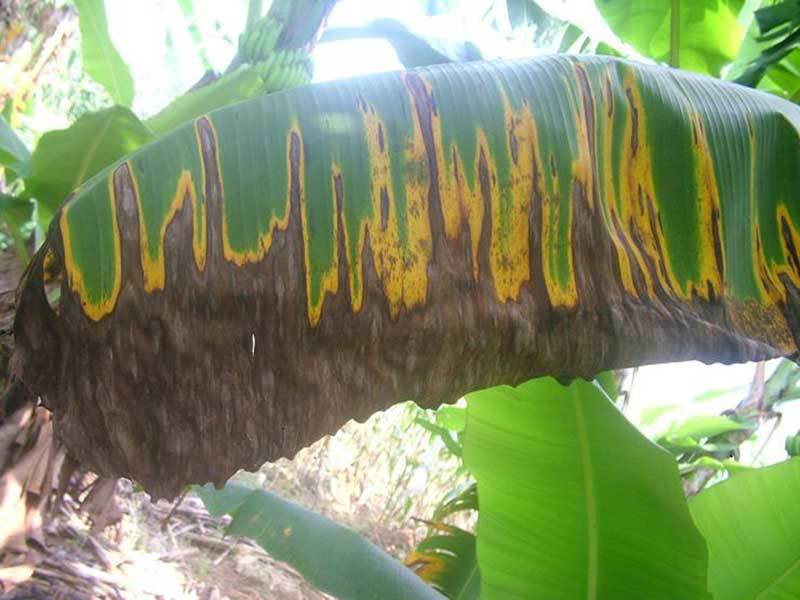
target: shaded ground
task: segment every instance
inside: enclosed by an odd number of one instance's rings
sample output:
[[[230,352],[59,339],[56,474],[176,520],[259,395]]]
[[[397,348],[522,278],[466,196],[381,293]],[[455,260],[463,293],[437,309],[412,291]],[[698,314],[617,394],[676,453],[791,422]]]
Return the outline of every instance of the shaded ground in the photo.
[[[127,480],[95,482],[92,475],[73,475],[69,492],[42,529],[26,528],[27,552],[20,550],[0,572],[7,598],[190,598],[204,599],[284,598],[325,598],[289,566],[274,559],[250,541],[223,536],[228,518],[212,518],[197,498],[189,494],[179,503],[152,503]],[[257,473],[239,473],[237,481],[267,488],[349,526],[399,558],[403,558],[427,532],[415,518],[429,518],[443,495],[465,477],[458,472],[459,462],[439,442],[413,421],[424,414],[412,404],[404,404],[372,417],[364,424],[350,423],[334,437],[326,438],[289,460],[264,465]]]
[[[226,520],[209,517],[198,498],[186,498],[171,515],[172,505],[165,503],[151,504],[143,494],[133,494],[130,483],[124,482],[118,498],[128,512],[122,522],[101,534],[92,533],[87,523],[76,514],[77,503],[68,501],[55,519],[45,529],[45,558],[35,567],[34,576],[7,594],[7,598],[161,598],[237,599],[268,597],[294,599],[323,597],[289,567],[270,558],[264,551],[246,540],[227,539],[222,536]]]

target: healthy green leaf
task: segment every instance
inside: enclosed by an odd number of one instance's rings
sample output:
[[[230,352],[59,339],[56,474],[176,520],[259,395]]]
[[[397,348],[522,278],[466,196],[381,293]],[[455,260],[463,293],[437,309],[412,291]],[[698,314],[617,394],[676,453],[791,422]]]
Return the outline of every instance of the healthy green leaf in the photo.
[[[771,80],[772,70],[769,64],[762,62],[764,55],[770,53],[771,41],[764,39],[759,25],[757,15],[762,4],[767,4],[761,0],[748,0],[739,15],[739,21],[746,30],[736,58],[726,70],[725,78],[752,87],[758,87],[785,96],[782,92],[775,90],[775,83]]]
[[[485,597],[523,597],[557,599],[592,598],[646,598],[650,599],[709,598],[705,588],[707,557],[705,545],[687,510],[675,462],[668,454],[644,438],[593,384],[579,379],[566,388],[551,378],[538,378],[516,388],[504,386],[469,394],[465,435],[464,462],[477,480],[480,502],[477,552]]]
[[[441,596],[400,563],[352,530],[265,490],[245,488],[235,484],[228,484],[221,491],[207,485],[196,490],[211,513],[216,515],[228,513],[234,518],[226,530],[226,534],[246,536],[254,540],[275,558],[288,563],[319,589],[342,599],[437,599]]]
[[[729,452],[735,450],[737,446],[735,444],[722,442],[718,443],[703,443],[698,439],[690,437],[678,437],[666,436],[658,440],[659,445],[675,455],[680,455],[689,452],[708,453]]]
[[[29,199],[22,198],[13,196],[0,192],[0,219],[7,224],[9,232],[14,242],[16,252],[20,260],[21,264],[26,265],[29,259],[29,253],[21,230],[24,225],[32,220],[33,212],[33,205]]]
[[[466,424],[466,408],[460,406],[442,405],[436,412],[436,420],[437,424],[446,429],[455,432],[463,431]]]
[[[663,437],[675,439],[684,438],[692,438],[697,440],[712,437],[726,433],[746,430],[752,428],[752,424],[742,423],[721,415],[702,415],[688,418],[681,424],[670,429]]]
[[[75,0],[79,15],[81,38],[81,46],[83,65],[86,72],[105,88],[115,103],[130,107],[134,96],[134,82],[128,67],[115,47],[109,35],[104,0]]]
[[[263,92],[263,80],[255,69],[243,66],[235,71],[226,74],[216,81],[195,90],[190,91],[174,100],[158,113],[145,121],[146,126],[157,135],[162,135],[190,120],[220,107],[253,97]]]
[[[569,24],[562,35],[558,50],[560,52],[570,52],[574,50],[577,42],[586,36],[583,30],[574,24]]]
[[[679,46],[680,68],[718,76],[723,66],[735,58],[745,32],[737,18],[745,0],[681,0],[679,14]],[[624,41],[644,55],[660,62],[668,62],[670,57],[671,23],[671,10],[672,0],[596,0],[598,8],[613,31]]]
[[[771,34],[775,34],[779,35],[797,24],[800,14],[800,3],[795,0],[788,0],[772,5],[764,6],[755,12],[756,21],[760,30],[763,35]],[[776,32],[772,31],[781,26],[781,31]]]
[[[598,386],[611,402],[615,402],[619,396],[619,384],[615,371],[604,371],[596,375],[596,378],[594,382],[596,386]]]
[[[462,448],[459,442],[454,439],[449,429],[428,421],[426,417],[416,417],[415,422],[422,427],[427,430],[434,436],[438,436],[453,455],[460,457],[462,452]]]
[[[410,553],[405,562],[424,580],[430,583],[448,598],[461,600],[476,599],[480,597],[480,575],[476,555],[476,542],[475,535],[462,529],[439,522],[427,522],[434,533],[420,542],[414,551]]]
[[[764,405],[768,407],[773,406],[800,398],[800,387],[797,385],[800,380],[800,368],[791,360],[785,359],[781,361],[776,369],[765,383],[764,396]]]
[[[26,180],[26,193],[38,201],[40,223],[46,225],[68,194],[101,170],[154,138],[153,133],[129,110],[119,106],[82,116],[67,129],[48,132],[41,137],[31,159],[30,175]]]
[[[30,152],[4,119],[0,115],[0,163],[12,171],[17,175],[25,177],[28,173],[30,158]]]
[[[456,513],[471,510],[478,510],[479,506],[478,501],[477,485],[474,481],[462,489],[454,491],[452,495],[448,495],[436,510],[433,517],[434,521],[442,521],[449,516]]]
[[[720,472],[726,472],[732,475],[750,470],[753,468],[732,459],[726,459],[722,461],[709,456],[703,456],[687,465],[681,465],[681,473],[686,474],[699,469],[709,469]]]
[[[444,519],[456,513],[471,510],[478,510],[477,485],[473,482],[466,486],[451,491],[434,513],[433,521],[426,521],[430,528],[428,536],[421,541],[405,561],[421,578],[430,583],[449,598],[465,599],[478,597],[480,590],[480,578],[476,556],[476,542],[474,534],[459,528],[444,523]]]
[[[788,436],[785,441],[785,450],[789,456],[794,457],[800,455],[800,433]]]
[[[800,91],[800,50],[795,49],[791,52],[782,60],[778,63],[771,66],[765,71],[764,76],[761,80],[757,82],[759,88],[796,102]],[[739,83],[748,84],[744,77],[736,80]]]
[[[797,500],[800,489],[800,459],[796,458],[773,466],[748,471],[705,490],[688,502],[692,516],[708,543],[709,557],[708,583],[715,600],[776,600],[800,597],[800,504]]]

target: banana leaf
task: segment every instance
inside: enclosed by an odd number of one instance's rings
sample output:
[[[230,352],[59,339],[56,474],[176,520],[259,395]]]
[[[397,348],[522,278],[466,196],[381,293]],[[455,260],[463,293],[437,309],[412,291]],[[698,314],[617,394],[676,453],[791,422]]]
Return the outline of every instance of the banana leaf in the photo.
[[[176,494],[186,482],[223,481],[236,470],[290,455],[345,423],[410,398],[427,408],[456,400],[468,391],[500,383],[515,384],[541,374],[590,377],[600,370],[682,359],[731,362],[795,355],[800,321],[800,205],[798,194],[800,107],[756,91],[687,73],[602,57],[551,56],[525,60],[452,64],[293,88],[207,113],[108,167],[67,197],[21,283],[16,323],[15,380],[54,410],[57,429],[72,455],[102,475],[128,475],[157,496]],[[44,279],[62,289],[59,305],[48,304]]]

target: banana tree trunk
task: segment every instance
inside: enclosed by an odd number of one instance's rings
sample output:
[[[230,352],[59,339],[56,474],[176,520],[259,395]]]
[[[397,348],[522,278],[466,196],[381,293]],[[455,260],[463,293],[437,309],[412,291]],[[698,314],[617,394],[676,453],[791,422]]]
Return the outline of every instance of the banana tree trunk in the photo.
[[[273,94],[205,115],[116,164],[76,191],[65,203],[20,285],[14,376],[55,411],[57,431],[73,455],[101,474],[131,476],[157,496],[173,495],[187,482],[223,481],[236,470],[291,454],[345,423],[410,398],[429,408],[490,384],[513,383],[545,373],[561,377],[590,376],[600,370],[682,359],[733,362],[796,354],[800,273],[797,184],[800,108],[758,92],[681,72],[602,58],[556,56],[522,61],[450,65],[310,86]],[[42,281],[63,274],[60,302],[48,303]]]

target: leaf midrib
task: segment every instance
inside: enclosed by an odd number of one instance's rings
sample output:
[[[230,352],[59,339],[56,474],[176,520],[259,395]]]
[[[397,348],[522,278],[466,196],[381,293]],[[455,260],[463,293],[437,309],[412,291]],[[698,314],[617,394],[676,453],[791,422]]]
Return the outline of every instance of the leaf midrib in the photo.
[[[586,600],[597,600],[598,561],[598,536],[596,494],[594,487],[594,473],[586,426],[586,421],[583,409],[581,396],[574,385],[571,392],[575,406],[578,439],[581,458],[584,487],[585,507],[586,515],[587,561]]]
[[[81,164],[80,168],[77,173],[72,185],[70,191],[77,189],[87,178],[87,173],[89,166],[99,147],[104,139],[113,120],[113,113],[109,111],[106,119],[98,135],[94,136]]]
[[[790,564],[782,574],[774,580],[755,597],[755,600],[765,600],[768,598],[767,594],[773,590],[780,583],[788,577],[794,571],[800,567],[800,557]]]

